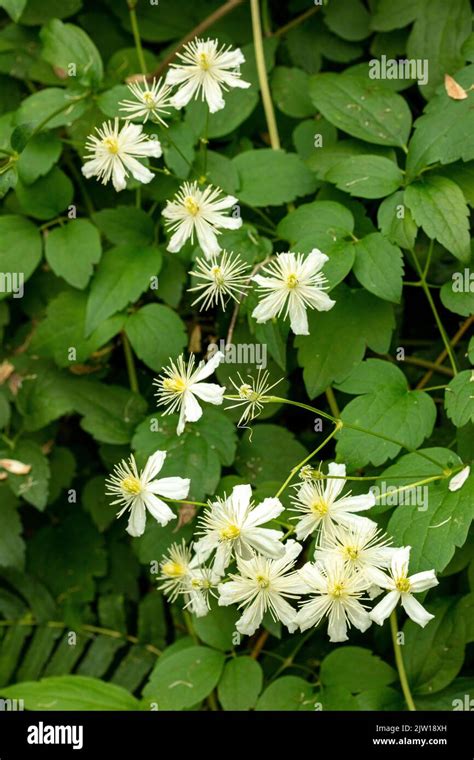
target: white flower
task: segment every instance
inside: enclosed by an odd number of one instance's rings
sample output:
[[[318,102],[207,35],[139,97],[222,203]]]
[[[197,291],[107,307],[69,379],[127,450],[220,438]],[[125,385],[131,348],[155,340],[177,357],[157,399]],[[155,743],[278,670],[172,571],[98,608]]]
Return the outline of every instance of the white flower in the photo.
[[[172,99],[172,103],[177,109],[185,106],[193,97],[197,99],[201,95],[202,99],[207,101],[211,114],[225,107],[225,103],[222,93],[230,88],[248,88],[251,84],[242,80],[239,69],[240,65],[246,62],[240,49],[232,49],[231,46],[219,48],[217,40],[195,38],[194,40],[183,46],[184,53],[176,53],[183,63],[179,64],[170,64],[171,68],[166,76],[166,83],[170,85],[181,85]]]
[[[276,260],[272,261],[261,270],[269,276],[256,275],[252,278],[266,294],[251,314],[260,324],[279,316],[285,309],[285,318],[289,315],[291,328],[296,335],[308,335],[308,321],[306,311],[307,307],[323,311],[329,311],[336,303],[324,292],[327,280],[320,271],[329,257],[314,248],[307,256],[290,252],[277,254]]]
[[[338,556],[331,556],[323,563],[307,563],[298,573],[306,586],[305,591],[316,595],[303,603],[297,615],[297,623],[303,631],[319,624],[323,617],[328,616],[328,634],[331,642],[341,642],[348,639],[347,630],[351,624],[363,632],[370,627],[371,621],[368,613],[359,600],[367,589],[367,581],[362,574],[355,571]]]
[[[229,195],[223,195],[221,189],[210,185],[203,190],[199,189],[197,181],[191,183],[184,182],[172,201],[167,201],[167,205],[162,213],[165,219],[167,228],[173,233],[166,249],[171,252],[178,252],[189,238],[193,243],[196,232],[198,243],[207,258],[212,258],[219,254],[222,250],[217,241],[217,237],[220,233],[219,228],[238,230],[242,224],[242,219],[238,217],[229,217],[220,212],[232,208],[237,202],[237,198]]]
[[[279,620],[293,633],[296,629],[296,611],[285,599],[297,599],[304,587],[296,572],[289,572],[293,567],[302,547],[294,541],[290,540],[284,545],[284,555],[278,559],[270,559],[257,555],[247,560],[237,557],[238,574],[230,574],[231,580],[218,585],[220,607],[238,603],[240,608],[246,608],[236,624],[236,628],[240,633],[252,636],[260,625],[266,611],[269,610],[274,620]]]
[[[253,549],[267,557],[277,558],[283,554],[284,549],[281,543],[284,534],[278,530],[259,527],[277,517],[285,509],[277,498],[266,498],[256,507],[252,502],[252,491],[250,485],[239,485],[234,487],[230,496],[215,500],[200,518],[200,533],[204,536],[195,545],[195,552],[201,562],[206,560],[216,549],[213,568],[218,574],[223,575],[233,556],[249,560],[253,555]]]
[[[270,385],[268,384],[269,372],[259,366],[256,380],[249,375],[250,383],[246,383],[242,378],[239,372],[238,376],[240,383],[238,384],[231,379],[232,384],[238,393],[239,400],[232,404],[226,407],[226,409],[231,409],[243,406],[245,407],[238,423],[239,427],[244,426],[258,416],[261,412],[266,402],[266,398],[270,390],[280,383],[281,379]]]
[[[408,566],[411,546],[398,548],[392,559],[390,571],[390,577],[374,569],[369,573],[374,583],[383,588],[390,592],[374,607],[370,614],[371,619],[381,626],[385,619],[389,617],[399,601],[407,614],[413,621],[423,627],[434,617],[413,597],[411,593],[420,593],[439,584],[434,570],[420,572],[408,577]]]
[[[331,557],[338,556],[354,570],[364,573],[373,568],[389,568],[394,554],[397,550],[391,546],[391,540],[385,536],[375,523],[368,522],[358,525],[345,527],[333,525],[330,532],[325,533],[321,546],[315,550],[315,559],[324,562]]]
[[[212,375],[224,357],[223,353],[218,351],[206,362],[202,360],[194,370],[195,356],[191,353],[187,368],[183,355],[178,358],[176,364],[170,359],[171,365],[164,370],[164,376],[154,380],[153,384],[159,388],[156,394],[158,401],[158,405],[164,405],[169,407],[163,414],[171,414],[178,410],[180,411],[177,429],[177,434],[181,435],[187,422],[195,422],[201,418],[203,411],[195,397],[218,406],[222,404],[225,388],[212,383],[201,382]]]
[[[181,594],[185,598],[185,608],[189,608],[192,613],[199,617],[205,616],[209,610],[209,596],[211,588],[216,585],[219,577],[213,575],[209,569],[201,567],[197,557],[192,555],[192,547],[186,547],[184,539],[181,544],[175,543],[171,545],[166,556],[160,564],[160,574],[158,579],[161,583],[158,587],[172,602],[176,601]]]
[[[158,498],[157,494],[166,498],[180,500],[185,499],[189,493],[190,480],[179,477],[156,478],[164,463],[167,453],[163,451],[156,451],[148,460],[143,471],[139,473],[134,456],[130,456],[128,463],[124,460],[114,468],[114,472],[106,481],[107,495],[118,497],[111,504],[124,504],[123,508],[117,513],[118,518],[127,510],[131,510],[126,532],[135,537],[141,536],[144,532],[146,521],[146,509],[163,526],[177,516],[164,501]]]
[[[330,530],[335,523],[345,527],[370,526],[374,522],[353,513],[367,510],[375,505],[375,497],[372,492],[356,496],[351,496],[351,492],[338,498],[345,484],[346,467],[342,464],[330,463],[328,469],[329,476],[323,480],[306,480],[298,486],[297,494],[293,499],[294,510],[303,514],[296,524],[296,533],[298,540],[303,540],[315,531],[319,531],[323,537]]]
[[[459,472],[450,479],[448,487],[451,492],[454,492],[460,489],[464,484],[470,474],[470,466],[466,466]]]
[[[112,179],[114,188],[118,192],[126,188],[126,179],[130,172],[135,179],[145,184],[153,180],[154,174],[136,159],[147,156],[156,157],[161,156],[162,150],[159,141],[150,139],[142,132],[142,126],[126,122],[120,131],[118,117],[112,125],[111,121],[103,123],[101,128],[95,128],[98,136],[90,135],[86,140],[87,160],[82,168],[82,172],[87,179],[96,176],[104,185]]]
[[[129,89],[135,100],[124,100],[119,103],[120,109],[127,113],[127,118],[132,119],[143,118],[143,124],[151,117],[166,127],[166,123],[162,118],[160,114],[170,115],[167,109],[172,104],[169,95],[172,89],[165,84],[160,79],[157,83],[154,78],[151,87],[150,87],[146,81],[141,85],[138,81],[127,84]]]
[[[188,292],[200,292],[200,296],[193,301],[192,305],[201,303],[200,310],[205,310],[219,303],[224,311],[226,306],[226,296],[238,302],[238,296],[244,296],[249,285],[245,283],[248,279],[247,274],[249,267],[236,255],[233,259],[233,254],[224,251],[219,262],[214,256],[210,260],[202,259],[196,259],[197,271],[190,271],[191,276],[201,280],[200,284],[188,289]]]

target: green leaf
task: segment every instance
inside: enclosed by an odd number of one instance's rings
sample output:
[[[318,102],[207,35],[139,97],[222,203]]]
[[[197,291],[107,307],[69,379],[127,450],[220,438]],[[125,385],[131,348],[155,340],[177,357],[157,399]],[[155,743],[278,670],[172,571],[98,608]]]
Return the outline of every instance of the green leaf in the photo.
[[[22,216],[14,215],[2,215],[0,219],[0,271],[4,273],[18,273],[19,265],[25,281],[29,278],[40,262],[42,253],[42,246],[40,233],[34,224]],[[5,297],[9,292],[13,292],[20,283],[15,283],[12,277],[12,289],[0,293],[0,299]]]
[[[416,572],[433,568],[437,571],[443,571],[454,555],[455,548],[463,545],[466,540],[471,522],[474,516],[473,498],[474,478],[472,474],[461,489],[455,492],[449,491],[448,480],[434,481],[420,488],[417,494],[413,489],[394,511],[388,525],[388,531],[394,538],[395,544],[400,546],[411,545],[410,572]],[[418,482],[422,479],[441,474],[444,468],[450,469],[462,464],[459,457],[448,449],[435,448],[421,450],[439,463],[439,467],[415,453],[403,456],[396,464],[384,471],[384,476],[388,484],[397,488]],[[412,506],[414,499],[417,503],[418,507]]]
[[[467,317],[474,313],[474,290],[471,290],[472,274],[470,270],[466,268],[463,272],[454,273],[453,279],[445,283],[440,290],[440,299],[443,305],[446,308],[455,313]]]
[[[375,232],[354,243],[355,255],[355,260],[353,268],[354,273],[361,285],[378,297],[391,302],[399,303],[401,299],[403,280],[403,257],[399,248],[391,243],[380,233]]]
[[[31,572],[40,578],[56,598],[61,596],[61,602],[90,601],[95,597],[95,577],[106,575],[107,563],[103,540],[88,516],[81,510],[74,509],[60,524],[44,526],[30,539],[28,549],[28,566]]]
[[[472,12],[469,0],[451,0],[450,4],[442,0],[420,0],[419,11],[407,43],[407,59],[419,59],[428,61],[429,73],[428,81],[420,86],[421,91],[427,99],[431,97],[437,86],[441,83],[446,72],[455,72],[464,64],[464,58],[461,52],[462,45],[472,32]]]
[[[301,205],[296,210],[292,211],[279,222],[276,233],[283,239],[288,241],[296,247],[299,240],[313,238],[315,246],[319,247],[324,251],[336,242],[350,236],[354,229],[354,220],[351,212],[341,204],[330,201],[314,201],[316,202]]]
[[[71,76],[76,77],[78,82],[85,85],[98,86],[103,78],[103,66],[99,51],[84,30],[72,24],[65,24],[58,19],[52,19],[41,29],[40,36],[43,43],[42,57],[53,66],[61,69]],[[71,64],[75,65],[77,73],[71,74],[69,68]]]
[[[222,653],[202,646],[193,646],[170,656],[163,660],[159,659],[143,691],[143,695],[148,703],[156,703],[159,710],[180,710],[197,705],[212,692],[219,681],[223,669],[225,658]]]
[[[337,304],[327,313],[309,312],[310,336],[297,336],[294,343],[298,349],[298,360],[302,367],[306,390],[310,398],[316,397],[334,382],[342,382],[362,360],[367,346],[379,353],[388,351],[394,326],[393,307],[364,290],[352,290],[342,284],[332,294]],[[336,335],[345,335],[344,343],[334,340]]]
[[[17,165],[20,179],[26,185],[31,184],[41,177],[48,173],[57,161],[62,151],[62,143],[56,136],[50,133],[41,133],[34,136],[27,144],[21,154]]]
[[[61,126],[70,125],[84,113],[88,106],[86,99],[74,91],[51,87],[40,90],[24,99],[15,116],[15,124],[31,123],[36,126],[47,120],[44,128],[49,130]]]
[[[310,81],[309,94],[314,104],[327,120],[349,134],[371,143],[401,147],[406,146],[411,126],[411,115],[406,101],[399,95],[380,83],[346,73],[341,74],[326,73],[313,76]]]
[[[345,646],[333,650],[326,656],[321,664],[320,677],[322,684],[327,687],[340,686],[354,693],[389,685],[397,679],[397,672],[390,666],[374,654],[368,649],[352,646]]]
[[[370,25],[371,17],[361,0],[333,0],[325,9],[325,21],[330,30],[344,39],[350,41],[359,41],[365,39],[371,34]]]
[[[50,470],[49,463],[38,444],[33,441],[25,440],[20,440],[13,450],[7,455],[31,466],[31,471],[25,475],[16,475],[8,478],[7,483],[15,495],[20,497],[40,510],[44,510],[48,500],[48,495],[50,475]]]
[[[384,199],[380,205],[377,212],[377,221],[381,231],[391,242],[405,249],[414,249],[417,232],[417,227],[408,208],[404,204],[404,191],[398,191],[389,197]]]
[[[335,184],[340,189],[354,196],[365,198],[380,198],[394,192],[403,183],[403,173],[395,163],[386,158],[379,156],[364,155],[360,156],[352,156],[334,164],[326,174],[324,179]]]
[[[63,211],[72,203],[74,190],[72,182],[64,172],[57,167],[53,167],[50,172],[33,183],[26,185],[19,179],[15,190],[21,209],[24,213],[40,220],[48,220],[52,219]]]
[[[22,571],[24,565],[25,545],[21,536],[22,530],[22,525],[18,510],[16,505],[16,501],[13,497],[9,500],[8,496],[0,491],[1,498],[0,503],[0,517],[2,526],[2,530],[0,534],[0,567],[14,567]],[[9,477],[17,477],[13,475]]]
[[[405,637],[405,644],[403,648],[403,658],[410,686],[416,698],[416,694],[431,694],[444,688],[454,679],[461,669],[464,660],[465,632],[462,618],[457,609],[457,598],[446,598],[434,600],[427,608],[435,617],[426,627],[422,628],[409,619],[406,623],[403,630]]]
[[[240,656],[227,662],[218,686],[218,698],[225,711],[246,711],[254,708],[263,683],[263,675],[262,668],[256,660],[246,656]]]
[[[255,708],[258,711],[299,711],[314,710],[314,703],[313,690],[312,686],[301,678],[294,676],[284,676],[279,678],[268,686],[259,698]]]
[[[448,687],[432,695],[417,695],[416,703],[419,710],[447,711],[472,710],[474,703],[474,678],[456,678]]]
[[[184,121],[179,123],[170,125],[160,138],[166,165],[175,174],[181,178],[187,178],[195,156],[194,146],[195,140],[195,136],[193,130]]]
[[[252,206],[280,205],[294,200],[298,197],[311,193],[315,187],[315,181],[312,174],[303,163],[297,154],[286,153],[282,150],[260,149],[245,151],[233,159],[233,163],[238,172],[240,181],[238,196],[241,201]]]
[[[62,226],[56,228],[47,234],[45,242],[45,255],[49,264],[56,275],[63,278],[72,286],[81,289],[86,288],[93,273],[93,265],[99,263],[102,253],[100,237],[95,227],[87,219],[75,219]]]
[[[51,18],[64,18],[74,14],[81,8],[81,0],[48,0],[47,7],[42,0],[28,0],[27,6],[21,19],[21,23],[32,25],[39,25],[43,24]]]
[[[445,405],[447,415],[457,427],[461,427],[465,425],[469,422],[474,422],[474,370],[471,369],[460,372],[451,380],[446,389]]]
[[[304,458],[307,453],[306,449],[296,440],[290,431],[276,425],[258,424],[250,431],[246,431],[240,442],[237,452],[235,463],[235,467],[245,481],[254,484],[262,483],[266,481],[274,481],[279,482],[282,478],[282,474],[288,471]],[[275,449],[275,441],[278,441],[278,447]]]
[[[22,682],[6,688],[2,688],[2,697],[9,699],[23,699],[27,710],[48,710],[79,711],[83,710],[92,711],[109,711],[122,710],[131,711],[140,709],[140,705],[137,699],[122,687],[99,679],[76,675],[65,675],[53,677],[44,678],[37,682]]]
[[[129,244],[127,245],[146,246],[154,243],[154,227],[153,222],[149,215],[142,210],[129,206],[117,206],[116,208],[110,209],[105,209],[92,214],[92,220],[109,241],[116,245]]]
[[[233,638],[235,631],[235,624],[239,616],[238,610],[234,607],[220,607],[214,602],[209,613],[205,616],[193,619],[193,623],[194,629],[199,639],[204,643],[216,649],[223,651],[229,651],[234,647]]]
[[[169,307],[161,304],[148,304],[132,314],[126,321],[124,329],[136,354],[147,366],[156,371],[160,371],[167,363],[184,349],[187,343],[187,333],[184,324],[178,315]]]
[[[281,66],[275,68],[272,78],[271,83],[273,99],[280,110],[285,114],[294,118],[304,118],[314,114],[315,108],[308,95],[308,74],[298,68],[289,68]]]
[[[384,32],[402,28],[413,22],[420,11],[421,0],[399,0],[395,6],[391,0],[379,0],[375,12],[372,17],[371,22],[372,29]]]
[[[0,0],[0,7],[4,8],[14,22],[18,22],[24,10],[28,0]]]
[[[440,87],[439,91],[426,106],[424,114],[417,119],[414,124],[414,134],[410,140],[407,161],[407,170],[412,176],[416,176],[424,168],[435,163],[448,164],[458,160],[469,161],[474,158],[474,114],[471,106],[472,100],[472,93],[465,100],[454,100],[448,96],[444,87]],[[470,65],[455,74],[456,81],[467,90],[472,82],[474,66]]]
[[[86,324],[86,332],[88,336],[102,321],[136,300],[150,285],[151,278],[157,275],[161,266],[161,253],[158,248],[151,246],[141,246],[129,244],[124,244],[111,249],[104,253],[93,278],[87,307]]]
[[[405,201],[416,223],[421,226],[428,236],[435,239],[457,258],[464,262],[468,262],[471,256],[469,226],[468,222],[469,210],[461,190],[457,184],[445,177],[437,176],[428,176],[422,181],[418,181],[408,186],[405,191]]]
[[[49,302],[46,317],[39,325],[32,338],[31,345],[32,350],[42,356],[53,358],[56,364],[61,367],[71,367],[74,362],[84,362],[98,349],[106,343],[122,329],[125,319],[122,315],[117,315],[102,322],[93,332],[88,339],[84,338],[85,319],[87,302],[87,297],[85,293],[67,290],[61,293]]]
[[[342,392],[359,395],[344,407],[341,414],[342,422],[365,428],[372,432],[387,436],[400,442],[407,448],[417,449],[432,432],[436,417],[436,408],[432,399],[427,393],[420,391],[410,391],[404,374],[399,368],[388,362],[377,359],[369,359],[357,367],[338,387]],[[399,453],[402,446],[344,426],[339,434],[336,450],[342,461],[354,468],[362,467],[369,463],[378,466]]]

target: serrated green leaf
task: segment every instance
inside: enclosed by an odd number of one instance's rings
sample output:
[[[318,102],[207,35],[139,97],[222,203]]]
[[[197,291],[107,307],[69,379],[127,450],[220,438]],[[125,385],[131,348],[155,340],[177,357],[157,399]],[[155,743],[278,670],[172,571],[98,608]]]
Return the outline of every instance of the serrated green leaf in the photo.
[[[176,313],[167,306],[160,304],[148,304],[132,314],[127,320],[124,327],[125,331],[136,354],[147,366],[156,371],[160,371],[168,362],[170,358],[175,356],[183,350],[187,343],[187,335],[184,324]]]
[[[224,710],[246,711],[254,708],[263,683],[263,670],[256,660],[246,656],[240,656],[226,663],[218,688],[218,694],[219,700]]]
[[[399,303],[401,298],[403,281],[403,259],[400,249],[388,241],[382,234],[377,232],[367,236],[354,243],[355,257],[353,271],[359,282],[370,292],[382,299],[393,302]]]
[[[335,184],[340,189],[354,196],[365,198],[380,198],[394,192],[403,183],[403,173],[396,164],[389,160],[380,156],[362,155],[364,156],[352,156],[338,163],[335,163],[325,175],[325,180]]]
[[[280,205],[294,200],[298,197],[311,193],[315,186],[315,182],[311,173],[297,155],[292,153],[286,153],[282,150],[262,149],[245,151],[232,160],[239,176],[239,185],[238,196],[241,201],[247,204],[258,207],[263,206]]]
[[[474,370],[471,369],[460,372],[451,380],[446,389],[445,401],[446,411],[448,416],[457,427],[461,427],[465,425],[469,422],[474,422]]]
[[[72,286],[81,289],[86,288],[93,273],[93,266],[99,262],[102,252],[100,237],[95,227],[87,219],[75,219],[62,226],[55,229],[48,234],[45,241],[45,255],[49,264],[56,275],[62,277]]]

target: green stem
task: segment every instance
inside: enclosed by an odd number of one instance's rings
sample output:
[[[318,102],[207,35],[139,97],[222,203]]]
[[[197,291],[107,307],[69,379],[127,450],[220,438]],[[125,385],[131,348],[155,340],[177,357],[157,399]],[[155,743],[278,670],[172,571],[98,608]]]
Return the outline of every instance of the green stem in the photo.
[[[264,53],[260,15],[259,0],[250,0],[251,4],[251,9],[253,36],[257,68],[263,105],[270,138],[271,147],[276,150],[280,150],[280,142],[272,100],[267,75]]]
[[[385,435],[369,430],[357,425],[346,422],[316,408],[293,400],[272,396],[265,396],[265,402],[270,403],[286,404],[298,407],[304,409],[338,424],[342,427],[373,436],[391,443],[400,447],[411,453],[415,453],[440,468],[444,471],[444,467],[437,461],[425,453],[409,447],[402,442]]]
[[[129,15],[132,29],[137,56],[141,70],[141,72],[145,77],[147,73],[147,69],[144,56],[136,12],[136,7],[138,0],[128,0]]]
[[[208,104],[206,104],[207,107],[204,136],[201,139],[202,167],[202,172],[203,182],[206,178],[207,174],[207,166],[208,142],[209,122],[210,110]]]
[[[288,485],[299,470],[311,459],[333,438],[336,433],[341,427],[337,422],[329,435],[322,441],[316,449],[309,454],[300,462],[293,468],[285,481],[279,489],[274,498],[278,498]]]
[[[183,616],[187,632],[192,639],[195,644],[200,644],[199,639],[195,631],[190,613],[185,609],[183,611]]]
[[[426,282],[427,267],[425,265],[425,271],[423,272],[415,252],[413,249],[411,251],[417,271],[419,275],[422,287],[431,309],[437,325],[454,373],[456,375],[458,371],[456,363],[448,335],[445,330],[438,312],[429,287]],[[431,241],[430,249],[428,255],[427,264],[429,269],[429,263],[431,259],[431,250],[433,245],[433,241]]]
[[[401,650],[401,647],[397,640],[398,630],[396,613],[394,609],[390,617],[390,624],[396,664],[403,694],[409,711],[416,711],[416,707],[411,693],[406,673]]]
[[[133,354],[130,343],[127,336],[125,332],[122,332],[121,335],[129,380],[130,387],[133,392],[139,393],[139,388]]]

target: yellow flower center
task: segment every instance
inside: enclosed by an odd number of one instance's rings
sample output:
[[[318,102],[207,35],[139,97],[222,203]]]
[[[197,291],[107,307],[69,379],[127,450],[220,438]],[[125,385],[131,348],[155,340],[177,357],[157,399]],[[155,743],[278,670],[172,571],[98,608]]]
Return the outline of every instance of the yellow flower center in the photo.
[[[209,589],[211,586],[210,582],[206,579],[194,578],[191,580],[191,584],[192,588],[197,589]]]
[[[256,577],[256,581],[260,588],[265,589],[269,587],[270,583],[269,578],[263,575],[257,575]]]
[[[229,524],[228,526],[224,528],[220,531],[220,535],[221,539],[226,540],[235,540],[240,534],[240,529],[237,525],[233,524]]]
[[[201,69],[205,71],[209,70],[210,66],[208,55],[203,52],[199,54],[198,59],[198,64]]]
[[[135,476],[130,476],[123,479],[121,483],[121,487],[123,491],[130,495],[135,495],[139,494],[142,490],[142,486],[140,482]]]
[[[401,592],[402,593],[406,593],[410,591],[411,585],[409,579],[406,577],[399,577],[396,581],[395,585],[396,585],[397,590]]]
[[[321,517],[328,513],[328,504],[321,499],[315,499],[310,505],[310,510],[316,515]]]
[[[191,196],[187,196],[184,200],[184,206],[186,209],[192,216],[196,216],[199,211],[199,206],[195,199]]]
[[[115,137],[108,137],[104,139],[103,143],[106,148],[109,152],[110,153],[115,155],[118,154],[119,150],[119,146],[118,141]]]
[[[184,576],[186,573],[186,568],[181,563],[170,561],[163,564],[162,569],[163,574],[172,578],[178,578]]]
[[[298,284],[298,279],[296,275],[295,274],[291,274],[287,276],[286,283],[288,288],[291,289],[295,289]]]
[[[359,550],[353,547],[348,546],[346,547],[345,548],[345,552],[348,558],[353,561],[357,560],[359,557]]]
[[[144,92],[143,95],[143,99],[148,108],[152,109],[155,105],[155,101],[153,95],[149,92]]]
[[[170,378],[165,378],[162,383],[163,389],[175,393],[183,393],[186,389],[186,384],[184,380],[178,376]]]
[[[221,267],[217,266],[215,266],[211,268],[211,274],[214,280],[217,285],[223,285],[224,283],[224,279]]]
[[[341,583],[335,583],[331,591],[331,595],[336,598],[340,598],[344,593],[344,585]]]

